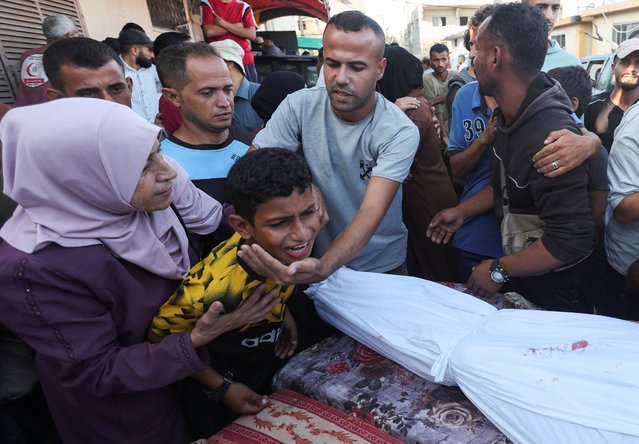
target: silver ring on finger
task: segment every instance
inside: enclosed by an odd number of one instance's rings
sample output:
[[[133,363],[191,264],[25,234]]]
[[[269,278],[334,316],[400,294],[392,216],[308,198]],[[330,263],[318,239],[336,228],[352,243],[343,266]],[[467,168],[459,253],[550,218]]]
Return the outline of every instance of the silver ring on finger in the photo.
[[[553,161],[551,164],[551,165],[553,169],[553,170],[557,170],[559,167],[558,163],[556,162],[558,161]]]

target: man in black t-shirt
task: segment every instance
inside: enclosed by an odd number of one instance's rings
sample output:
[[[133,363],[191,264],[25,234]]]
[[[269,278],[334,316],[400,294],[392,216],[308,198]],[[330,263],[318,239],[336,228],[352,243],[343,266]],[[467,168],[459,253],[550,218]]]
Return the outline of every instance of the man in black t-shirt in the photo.
[[[585,127],[599,136],[604,147],[609,151],[614,139],[614,133],[622,118],[625,111],[639,99],[639,38],[631,38],[621,43],[617,49],[614,60],[613,69],[615,80],[614,89],[609,93],[605,92],[594,96],[586,109],[584,117]]]

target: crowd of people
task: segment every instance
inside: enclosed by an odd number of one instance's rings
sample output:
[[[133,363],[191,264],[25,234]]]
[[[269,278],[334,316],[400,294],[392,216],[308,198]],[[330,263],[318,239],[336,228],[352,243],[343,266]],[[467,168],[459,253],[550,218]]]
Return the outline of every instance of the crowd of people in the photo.
[[[321,85],[308,89],[299,74],[276,72],[259,82],[249,41],[256,40],[256,23],[249,6],[242,1],[201,1],[202,32],[207,42],[193,42],[186,34],[170,31],[152,41],[138,24],[125,24],[117,39],[98,41],[80,36],[71,18],[51,15],[42,22],[47,45],[24,54],[23,62],[40,68],[23,69],[15,108],[3,107],[0,120],[3,190],[0,254],[0,346],[0,442],[184,442],[207,438],[242,414],[259,412],[267,404],[271,378],[290,356],[329,333],[303,292],[306,285],[324,280],[340,268],[464,283],[479,298],[512,290],[547,310],[595,313],[638,321],[639,315],[639,217],[639,142],[636,129],[639,107],[639,38],[631,36],[616,48],[614,90],[591,97],[591,81],[577,59],[548,38],[559,15],[560,0],[533,0],[480,7],[470,21],[464,39],[470,62],[460,61],[453,72],[448,48],[439,42],[422,61],[397,45],[387,45],[380,25],[357,10],[331,16],[323,35]],[[536,225],[522,237],[512,232],[522,224],[520,216]]]
[[[479,8],[470,21],[466,42],[472,63],[465,74],[478,81],[456,86],[451,80],[448,95],[453,95],[447,153],[451,176],[463,183],[459,205],[440,212],[429,224],[428,234],[435,242],[451,242],[456,249],[455,279],[466,283],[475,294],[488,295],[498,291],[515,291],[546,309],[595,313],[630,319],[639,319],[633,263],[639,258],[637,250],[615,232],[615,227],[631,228],[633,219],[620,220],[618,206],[627,196],[632,203],[632,185],[615,183],[619,167],[608,161],[608,153],[613,157],[615,142],[624,133],[615,133],[625,112],[639,99],[638,78],[639,39],[631,35],[617,47],[614,62],[614,90],[592,97],[590,78],[577,59],[541,35],[523,27],[526,22],[513,16],[502,24],[495,25],[493,5]],[[526,247],[516,251],[506,247],[505,238],[511,231],[507,224],[513,215],[539,215],[543,234],[529,238]],[[529,4],[541,10],[547,33],[551,32],[558,17],[561,2],[541,2],[530,0]],[[510,64],[499,63],[505,46]],[[628,139],[616,153],[633,149]],[[537,53],[531,43],[531,35],[539,40]],[[540,66],[533,65],[535,55]],[[495,34],[508,43],[496,39]]]

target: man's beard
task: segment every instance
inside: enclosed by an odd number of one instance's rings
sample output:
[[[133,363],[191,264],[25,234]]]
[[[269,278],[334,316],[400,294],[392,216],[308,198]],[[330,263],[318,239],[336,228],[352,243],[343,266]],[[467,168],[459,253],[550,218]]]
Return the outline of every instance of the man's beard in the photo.
[[[480,75],[485,65],[481,65],[479,74],[477,68],[479,67],[475,64],[473,59],[473,65],[475,73],[475,78],[478,82],[478,90],[481,95],[494,97],[494,85],[486,78],[479,78],[484,76]]]
[[[477,72],[475,68],[475,75],[478,82],[478,91],[481,95],[494,97],[494,85],[493,85],[484,79],[484,81],[480,81],[478,75],[477,77]]]
[[[629,83],[619,82],[619,86],[622,90],[626,91],[630,91],[635,90],[638,86],[639,88],[639,81],[633,83]]]
[[[138,54],[136,58],[136,64],[143,68],[150,68],[152,65],[152,61],[143,55],[142,54]]]

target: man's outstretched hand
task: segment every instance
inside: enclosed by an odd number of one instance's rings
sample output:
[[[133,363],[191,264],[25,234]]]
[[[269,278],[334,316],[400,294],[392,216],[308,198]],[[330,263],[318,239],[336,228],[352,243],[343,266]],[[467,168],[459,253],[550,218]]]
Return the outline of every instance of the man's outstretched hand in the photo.
[[[457,206],[440,211],[436,214],[427,228],[427,237],[431,239],[434,243],[443,244],[449,243],[454,234],[462,225],[464,221],[464,218]]]
[[[325,279],[329,276],[323,269],[323,265],[319,259],[311,257],[306,258],[288,265],[284,265],[278,260],[274,258],[260,246],[256,244],[249,245],[244,244],[238,252],[238,256],[255,272],[264,277],[269,278],[278,284],[283,285],[316,283]]]

